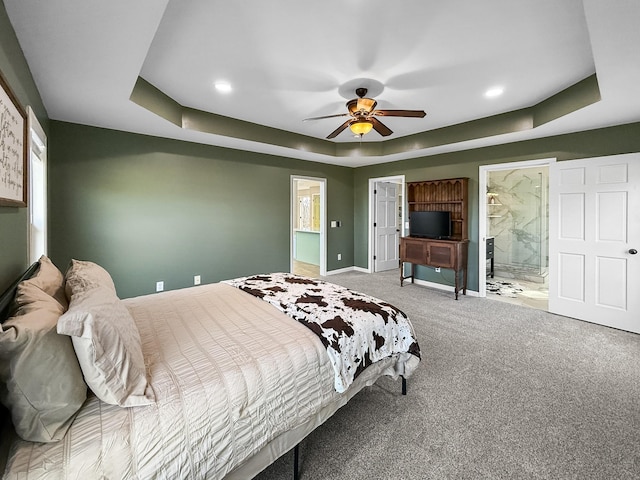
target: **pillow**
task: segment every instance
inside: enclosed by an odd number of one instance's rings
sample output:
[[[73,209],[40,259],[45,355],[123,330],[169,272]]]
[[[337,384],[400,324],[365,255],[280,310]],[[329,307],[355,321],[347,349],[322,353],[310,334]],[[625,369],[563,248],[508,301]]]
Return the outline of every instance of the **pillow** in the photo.
[[[57,267],[53,264],[49,258],[43,255],[39,260],[39,267],[35,275],[31,278],[20,283],[17,288],[15,300],[18,306],[23,306],[31,304],[35,300],[43,299],[39,292],[43,292],[48,296],[52,297],[61,305],[64,311],[68,308],[68,302],[65,293],[65,289],[64,276]]]
[[[112,291],[115,296],[116,292],[115,285],[110,275],[105,269],[93,262],[77,260],[73,259],[70,266],[65,275],[65,290],[67,298],[70,300],[73,295],[82,294],[96,287],[103,287]]]
[[[74,349],[87,384],[99,399],[107,403],[127,407],[151,404],[155,401],[155,397],[147,381],[146,372],[139,333],[134,321],[126,307],[109,288],[95,287],[81,294],[74,294],[68,311],[58,319],[57,332],[71,336]]]
[[[38,299],[36,303],[20,308],[14,316],[6,320],[0,329],[0,400],[9,409],[16,432],[23,440],[39,442],[54,442],[63,438],[78,411],[86,399],[87,388],[71,342],[68,337],[56,333],[56,325],[63,307],[52,297]],[[40,295],[47,295],[41,291]]]

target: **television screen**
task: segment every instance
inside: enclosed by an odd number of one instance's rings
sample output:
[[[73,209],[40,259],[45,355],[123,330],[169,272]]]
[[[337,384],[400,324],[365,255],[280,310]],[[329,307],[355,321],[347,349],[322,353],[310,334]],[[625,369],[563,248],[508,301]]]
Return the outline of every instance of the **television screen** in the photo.
[[[409,234],[413,237],[441,239],[445,239],[451,237],[451,213],[447,211],[425,211],[421,212],[411,212],[409,219]]]

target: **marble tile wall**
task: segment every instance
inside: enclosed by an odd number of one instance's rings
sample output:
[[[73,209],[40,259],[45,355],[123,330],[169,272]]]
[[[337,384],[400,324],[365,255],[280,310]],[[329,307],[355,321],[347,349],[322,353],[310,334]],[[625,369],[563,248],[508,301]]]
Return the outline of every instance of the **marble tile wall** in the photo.
[[[495,265],[511,265],[516,269],[521,268],[544,271],[548,265],[548,167],[538,167],[522,169],[490,172],[487,183],[487,234],[495,238]]]

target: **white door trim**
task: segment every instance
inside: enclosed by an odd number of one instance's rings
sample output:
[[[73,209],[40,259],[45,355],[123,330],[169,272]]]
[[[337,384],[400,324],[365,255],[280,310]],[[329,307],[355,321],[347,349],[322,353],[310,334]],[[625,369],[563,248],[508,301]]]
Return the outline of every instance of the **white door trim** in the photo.
[[[509,170],[534,167],[539,166],[546,166],[556,162],[556,158],[541,159],[486,165],[481,165],[479,168],[478,226],[479,230],[478,241],[478,297],[486,297],[486,221],[487,213],[486,200],[487,174],[492,171]]]
[[[325,178],[296,175],[290,175],[290,231],[289,235],[290,243],[290,272],[293,272],[294,262],[294,246],[293,242],[295,221],[295,214],[297,198],[295,184],[295,180],[310,180],[320,183],[320,259],[319,272],[320,276],[326,276],[326,254],[327,250],[326,239],[326,187],[327,179]]]
[[[29,180],[28,194],[29,198],[28,210],[29,214],[28,242],[29,246],[28,257],[29,264],[36,262],[42,254],[48,255],[48,196],[47,169],[48,162],[47,137],[34,112],[31,107],[27,105],[28,121],[28,136],[27,140],[28,158]],[[44,174],[40,184],[36,186],[32,169],[35,156],[40,160]],[[42,222],[37,233],[34,233],[36,220],[34,214],[39,217]],[[35,202],[34,196],[39,195],[43,203]],[[41,242],[42,250],[38,248],[37,242]],[[38,206],[42,207],[41,211]]]
[[[373,225],[374,221],[375,203],[375,186],[377,182],[389,182],[399,184],[402,194],[402,200],[401,204],[402,214],[402,224],[400,228],[400,236],[403,236],[405,231],[406,215],[406,211],[405,206],[406,202],[405,191],[405,175],[395,175],[397,176],[392,176],[373,178],[369,178],[369,196],[368,219],[368,256],[366,273],[374,273],[374,261],[373,257],[375,253],[374,243],[375,241],[375,233]]]

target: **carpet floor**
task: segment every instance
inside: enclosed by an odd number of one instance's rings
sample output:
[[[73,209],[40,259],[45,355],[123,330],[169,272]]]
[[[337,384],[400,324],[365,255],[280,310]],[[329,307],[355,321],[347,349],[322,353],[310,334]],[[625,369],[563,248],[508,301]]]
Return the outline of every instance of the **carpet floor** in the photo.
[[[397,271],[370,274],[351,272],[329,277],[325,280],[384,299],[406,312],[413,322],[423,355],[422,363],[408,382],[408,396],[402,396],[400,382],[384,378],[355,397],[301,443],[301,480],[412,479],[640,479],[640,336],[512,304],[466,296],[455,302],[453,294],[410,284],[400,287]],[[257,480],[292,479],[293,454],[286,454],[257,476]]]

